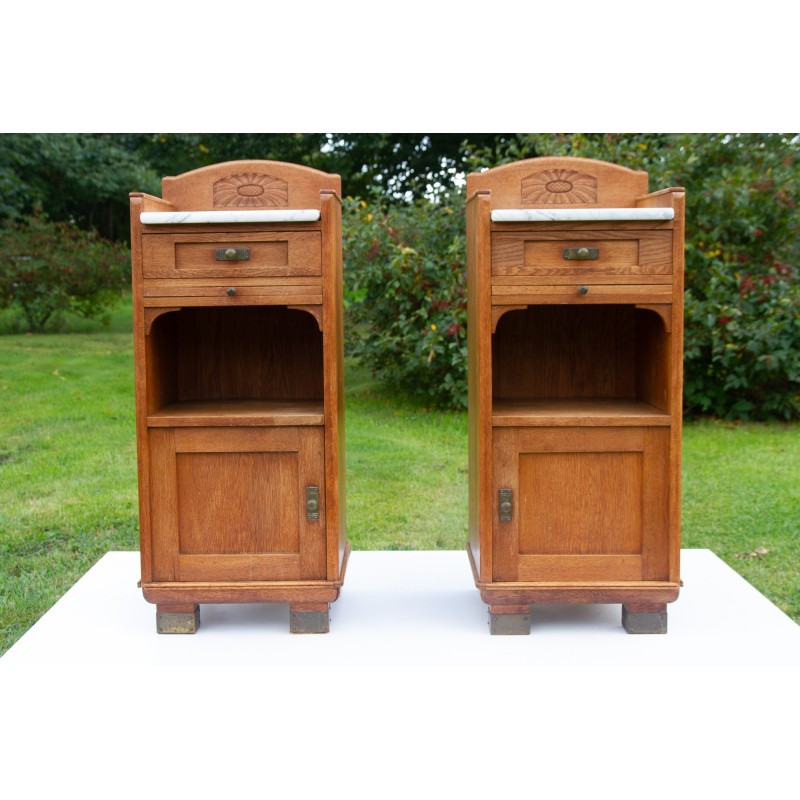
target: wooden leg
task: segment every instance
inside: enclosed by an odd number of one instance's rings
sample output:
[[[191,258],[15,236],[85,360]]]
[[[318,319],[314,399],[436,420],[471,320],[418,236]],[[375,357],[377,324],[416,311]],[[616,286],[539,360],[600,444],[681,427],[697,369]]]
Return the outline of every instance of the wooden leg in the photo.
[[[530,635],[530,605],[489,605],[490,631],[492,635]]]
[[[185,603],[186,604],[157,604],[157,632],[161,634],[192,634],[196,633],[200,623],[199,604]]]
[[[290,632],[299,634],[310,633],[329,633],[329,603],[290,603]]]
[[[665,603],[629,603],[622,606],[622,625],[629,634],[667,634],[667,607]]]

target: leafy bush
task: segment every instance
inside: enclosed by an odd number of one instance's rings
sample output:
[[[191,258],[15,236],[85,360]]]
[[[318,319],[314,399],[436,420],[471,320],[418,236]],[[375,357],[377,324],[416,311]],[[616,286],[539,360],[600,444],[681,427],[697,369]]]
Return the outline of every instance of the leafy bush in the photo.
[[[463,204],[457,198],[449,205],[427,203],[383,206],[377,198],[372,203],[348,198],[345,202],[344,236],[345,296],[348,318],[348,350],[373,371],[378,379],[432,406],[466,408],[466,305],[465,238]]]
[[[0,229],[0,307],[18,307],[24,315],[30,330],[39,332],[58,313],[68,310],[86,318],[107,318],[108,311],[130,281],[130,262],[128,250],[124,245],[114,244],[99,239],[96,234],[80,230],[73,225],[52,222],[35,215],[22,224],[7,224]]]
[[[567,134],[563,135],[520,135],[506,150],[504,159],[476,157],[475,166],[495,166],[503,161],[546,155],[567,155],[601,159],[648,172],[651,191],[676,185],[686,187],[685,406],[688,413],[740,419],[799,418],[800,414],[800,249],[798,203],[800,196],[800,142],[796,135],[764,134]]]

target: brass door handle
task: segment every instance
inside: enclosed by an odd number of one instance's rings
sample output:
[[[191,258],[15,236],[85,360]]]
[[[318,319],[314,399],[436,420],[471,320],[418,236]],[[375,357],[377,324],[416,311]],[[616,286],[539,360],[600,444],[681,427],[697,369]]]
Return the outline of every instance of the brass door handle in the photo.
[[[319,486],[306,486],[306,501],[305,505],[306,509],[306,519],[310,521],[318,520],[320,511],[319,496]]]
[[[513,508],[512,501],[512,489],[499,489],[499,522],[510,522],[512,519],[512,512]]]

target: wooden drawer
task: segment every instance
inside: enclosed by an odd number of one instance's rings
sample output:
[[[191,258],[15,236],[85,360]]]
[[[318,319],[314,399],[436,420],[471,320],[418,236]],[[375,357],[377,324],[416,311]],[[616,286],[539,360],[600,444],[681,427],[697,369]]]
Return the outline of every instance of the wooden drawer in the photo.
[[[672,284],[657,283],[651,284],[580,284],[576,282],[556,285],[501,284],[492,286],[492,305],[541,304],[659,304],[672,303]]]
[[[142,236],[143,260],[143,278],[148,279],[177,279],[290,276],[321,276],[321,234],[316,231],[285,232],[270,231],[257,233],[222,233],[146,234]],[[246,252],[246,259],[228,260],[223,253],[230,249]]]
[[[192,281],[170,280],[145,280],[143,295],[143,302],[146,307],[159,307],[175,305],[186,306],[286,305],[320,305],[322,301],[322,286],[320,280],[311,278],[253,279],[231,277],[230,281],[196,279]]]
[[[554,232],[527,230],[528,231],[497,232],[492,235],[492,274],[496,276],[528,275],[562,277],[607,276],[611,279],[617,275],[672,275],[672,231],[614,231]],[[597,257],[582,259],[578,256],[584,250]]]

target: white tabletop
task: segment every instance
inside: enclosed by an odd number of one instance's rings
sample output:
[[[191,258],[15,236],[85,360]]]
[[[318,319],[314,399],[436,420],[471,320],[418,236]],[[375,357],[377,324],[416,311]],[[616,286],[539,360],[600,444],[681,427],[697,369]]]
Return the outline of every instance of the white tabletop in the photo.
[[[138,552],[108,552],[6,655],[0,664],[49,665],[57,652],[60,664],[169,666],[310,665],[577,665],[800,665],[800,628],[709,550],[691,550],[682,552],[683,589],[677,602],[668,605],[668,635],[628,635],[621,626],[621,605],[534,606],[530,636],[490,636],[488,629],[488,611],[474,586],[466,551],[352,552],[341,597],[331,605],[329,635],[289,635],[287,604],[201,605],[201,624],[197,634],[185,636],[155,634],[155,606],[146,602],[135,585],[140,577]]]
[[[140,596],[138,553],[107,553],[0,661],[0,743],[6,785],[24,787],[12,797],[63,796],[65,792],[84,798],[228,797],[239,793],[300,798],[342,793],[349,798],[502,798],[551,791],[557,797],[630,797],[719,796],[782,797],[795,778],[800,628],[710,551],[682,551],[684,589],[669,609],[668,635],[627,635],[620,625],[620,606],[535,606],[530,636],[490,636],[487,610],[475,589],[465,552],[353,552],[340,599],[332,605],[329,635],[290,635],[287,605],[203,605],[196,635],[157,635],[154,608]]]

